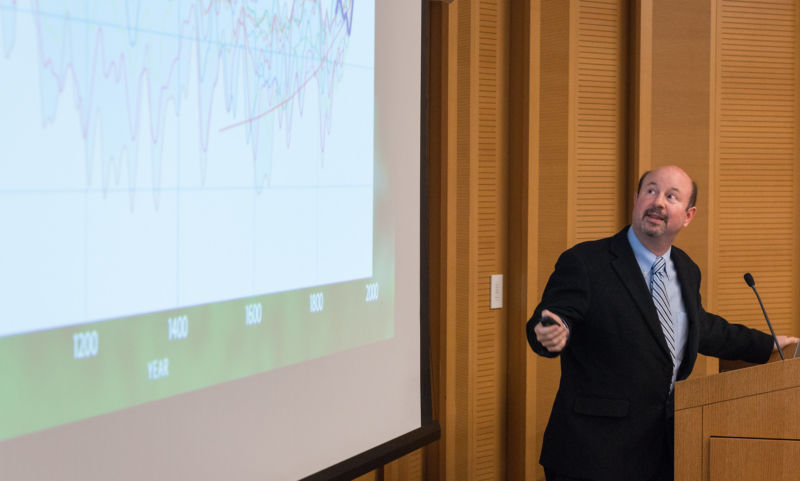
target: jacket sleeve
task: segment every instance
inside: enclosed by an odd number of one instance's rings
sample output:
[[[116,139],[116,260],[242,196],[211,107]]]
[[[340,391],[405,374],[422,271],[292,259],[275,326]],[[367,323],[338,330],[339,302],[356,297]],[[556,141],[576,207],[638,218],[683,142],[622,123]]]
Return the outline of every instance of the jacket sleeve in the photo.
[[[534,328],[540,319],[542,310],[547,309],[564,319],[570,332],[579,327],[588,309],[590,297],[589,278],[584,264],[574,248],[564,252],[559,258],[546,286],[540,303],[527,323],[526,332],[528,342],[534,352],[542,356],[552,358],[560,354],[547,351],[536,339]],[[568,340],[565,350],[570,345]]]
[[[728,360],[741,360],[754,363],[763,363],[767,362],[773,350],[773,340],[771,336],[761,331],[747,327],[743,325],[730,323],[720,316],[706,312],[700,308],[700,339],[699,350],[701,354],[713,356]]]
[[[739,324],[730,323],[720,316],[705,311],[702,305],[701,297],[699,293],[700,273],[699,268],[693,265],[695,274],[698,282],[697,286],[697,307],[699,315],[699,340],[698,353],[728,360],[740,360],[755,363],[766,363],[772,353],[773,341],[771,336],[761,331]]]

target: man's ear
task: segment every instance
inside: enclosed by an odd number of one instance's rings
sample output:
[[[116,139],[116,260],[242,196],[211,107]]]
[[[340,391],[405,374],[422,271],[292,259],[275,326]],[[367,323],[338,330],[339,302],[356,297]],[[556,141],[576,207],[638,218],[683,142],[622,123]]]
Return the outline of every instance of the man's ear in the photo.
[[[694,217],[696,213],[696,206],[694,206],[686,210],[686,219],[684,223],[684,227],[688,226],[691,221]]]

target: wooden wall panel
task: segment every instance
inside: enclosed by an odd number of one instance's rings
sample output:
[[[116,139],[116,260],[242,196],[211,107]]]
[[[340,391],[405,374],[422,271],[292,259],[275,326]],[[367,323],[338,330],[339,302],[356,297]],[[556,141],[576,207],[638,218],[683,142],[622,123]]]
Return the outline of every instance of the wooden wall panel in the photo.
[[[797,103],[797,6],[795,0],[776,0],[768,2],[745,0],[721,0],[716,4],[715,75],[713,87],[715,91],[716,191],[713,226],[718,244],[714,282],[716,309],[730,319],[764,330],[766,326],[754,295],[741,278],[745,270],[752,273],[777,332],[788,334],[794,330],[796,280],[794,275],[797,191],[796,175]]]
[[[530,117],[538,141],[516,141],[527,162],[528,184],[511,190],[528,196],[518,200],[536,210],[526,216],[528,238],[514,249],[526,249],[527,257],[511,258],[535,269],[526,280],[532,296],[516,295],[517,302],[529,302],[543,286],[559,253],[576,242],[608,235],[627,222],[635,179],[629,172],[674,162],[684,166],[701,184],[699,218],[677,239],[704,269],[704,300],[715,310],[734,320],[751,319],[763,330],[757,305],[741,279],[744,264],[755,275],[773,317],[785,332],[795,309],[796,235],[790,208],[798,199],[796,159],[796,1],[702,0],[639,1],[595,0],[458,0],[446,6],[447,71],[441,81],[443,93],[441,140],[442,262],[439,370],[444,437],[439,460],[441,480],[502,479],[509,464],[520,458],[503,458],[508,427],[505,423],[507,384],[523,381],[506,377],[506,349],[521,319],[507,319],[508,312],[488,310],[489,274],[508,272],[509,218],[509,130],[507,126],[510,102],[527,101],[529,106],[518,110]],[[527,402],[523,418],[537,427],[516,436],[539,435],[527,445],[537,454],[558,378],[557,361],[526,360]],[[529,98],[508,95],[508,57],[508,15],[532,11],[528,41],[534,54],[527,83],[513,89],[532,88]],[[629,51],[638,52],[636,86],[628,86]],[[646,23],[629,30],[628,13],[634,6]],[[637,96],[630,126],[626,115],[629,92]],[[629,45],[629,32],[638,30],[638,45]],[[626,151],[626,145],[635,146],[638,158]],[[542,477],[525,469],[525,479]]]
[[[490,275],[506,272],[507,220],[507,97],[508,3],[500,0],[460,0],[458,5],[456,123],[456,218],[455,251],[457,260],[455,282],[455,385],[454,472],[447,472],[447,478],[467,481],[505,479],[506,310],[490,310]]]
[[[543,1],[541,17],[541,85],[540,147],[538,189],[542,223],[540,227],[540,279],[547,279],[557,256],[565,249],[578,242],[595,239],[613,234],[626,223],[627,215],[627,200],[630,191],[627,180],[627,80],[628,72],[627,51],[629,2],[622,0],[583,0],[575,2]]]
[[[714,0],[673,0],[665,1],[648,0],[652,5],[651,25],[652,49],[641,54],[651,56],[651,116],[650,122],[652,144],[650,164],[642,163],[642,169],[674,164],[681,166],[699,185],[697,214],[691,224],[678,235],[675,244],[687,252],[704,272],[702,292],[706,308],[716,309],[713,296],[708,296],[710,279],[713,273],[709,269],[709,250],[714,248],[709,241],[709,218],[711,214],[709,200],[713,194],[710,179],[711,162],[709,153],[710,125],[709,77],[711,65],[710,50],[711,46],[710,33],[711,18],[710,5]]]
[[[575,185],[574,243],[613,235],[624,225],[627,217],[626,197],[630,191],[626,183],[627,157],[626,153],[627,135],[626,115],[627,111],[627,58],[628,2],[617,0],[583,0],[577,3],[575,34],[575,115],[573,124],[574,136],[571,143],[575,157],[574,181]]]

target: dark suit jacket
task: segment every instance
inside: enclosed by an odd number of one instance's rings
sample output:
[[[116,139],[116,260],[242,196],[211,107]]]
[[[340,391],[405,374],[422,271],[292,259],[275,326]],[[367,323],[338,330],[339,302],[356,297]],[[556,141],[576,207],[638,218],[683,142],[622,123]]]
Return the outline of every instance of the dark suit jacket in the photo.
[[[567,319],[570,324],[570,337],[561,355],[561,380],[545,435],[540,460],[542,465],[563,474],[581,478],[615,481],[650,479],[665,457],[671,462],[672,422],[673,408],[669,389],[672,373],[672,363],[654,304],[627,237],[627,227],[613,237],[580,244],[564,252],[560,257],[544,291],[542,300],[527,325],[527,338],[534,351],[543,356],[556,357],[537,342],[533,329],[545,308]],[[691,372],[698,353],[729,359],[740,359],[752,362],[766,362],[772,351],[772,338],[761,332],[728,322],[718,316],[704,311],[699,294],[700,270],[683,251],[673,246],[671,257],[676,269],[688,319],[688,335],[684,358],[677,379],[685,379]]]

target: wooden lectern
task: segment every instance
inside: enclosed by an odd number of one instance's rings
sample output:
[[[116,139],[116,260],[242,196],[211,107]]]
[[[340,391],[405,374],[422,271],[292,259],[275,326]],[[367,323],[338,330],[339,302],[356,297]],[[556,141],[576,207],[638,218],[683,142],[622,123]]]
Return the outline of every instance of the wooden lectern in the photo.
[[[675,481],[769,481],[800,480],[800,358],[785,360],[683,381],[675,385]]]

